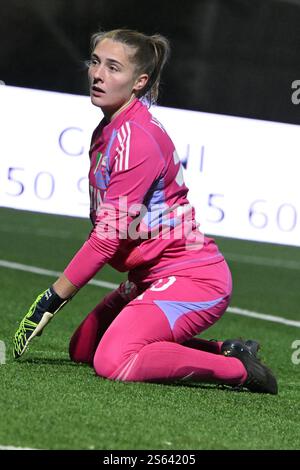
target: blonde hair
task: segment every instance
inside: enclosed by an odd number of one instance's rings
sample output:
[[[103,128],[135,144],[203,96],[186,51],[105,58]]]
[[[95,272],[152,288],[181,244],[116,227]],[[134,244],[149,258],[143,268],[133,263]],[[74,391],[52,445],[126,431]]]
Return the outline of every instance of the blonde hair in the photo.
[[[98,43],[104,39],[108,38],[126,45],[135,50],[130,59],[136,66],[136,72],[137,76],[144,73],[149,76],[148,81],[142,90],[137,93],[137,97],[145,99],[150,106],[156,102],[158,98],[161,73],[170,53],[170,47],[168,39],[161,35],[157,34],[149,36],[134,30],[126,29],[117,29],[105,32],[100,31],[92,35],[91,40],[91,50],[93,51]]]

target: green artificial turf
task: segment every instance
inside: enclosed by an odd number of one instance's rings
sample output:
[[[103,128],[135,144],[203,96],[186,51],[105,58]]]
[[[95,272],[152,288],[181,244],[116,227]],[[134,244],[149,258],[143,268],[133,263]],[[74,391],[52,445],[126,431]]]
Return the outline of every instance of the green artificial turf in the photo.
[[[108,290],[89,284],[60,312],[41,337],[35,340],[19,362],[12,359],[12,338],[19,322],[38,293],[50,285],[54,278],[33,273],[0,267],[0,302],[1,316],[0,339],[6,346],[6,363],[0,365],[1,402],[0,445],[44,449],[277,449],[298,449],[300,440],[299,419],[300,366],[292,363],[292,342],[300,338],[300,328],[228,313],[216,324],[203,334],[204,338],[252,337],[262,343],[261,356],[278,376],[279,395],[273,396],[234,391],[210,384],[178,383],[169,385],[113,382],[97,377],[91,367],[71,363],[68,356],[68,341],[76,326]],[[228,258],[234,281],[234,292],[231,305],[240,308],[299,321],[299,269],[279,266],[265,266],[259,259],[291,261],[300,262],[300,250],[296,248],[219,238],[217,243]],[[90,228],[88,220],[0,209],[0,259],[61,272],[85,238]],[[107,267],[98,274],[96,278],[116,283],[125,276]],[[257,260],[257,264],[245,261],[245,254]]]

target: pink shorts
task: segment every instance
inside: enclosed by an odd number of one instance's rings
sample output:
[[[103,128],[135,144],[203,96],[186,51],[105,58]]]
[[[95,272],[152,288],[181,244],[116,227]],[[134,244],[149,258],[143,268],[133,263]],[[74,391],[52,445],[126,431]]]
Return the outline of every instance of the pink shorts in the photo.
[[[215,264],[201,267],[185,269],[171,276],[165,277],[151,283],[140,283],[132,288],[140,294],[127,304],[115,319],[104,334],[97,348],[94,358],[94,366],[97,373],[105,377],[117,378],[120,370],[124,370],[124,365],[145,346],[154,342],[169,341],[179,343],[183,343],[211,326],[222,316],[228,306],[232,290],[232,281],[230,271],[225,260]]]

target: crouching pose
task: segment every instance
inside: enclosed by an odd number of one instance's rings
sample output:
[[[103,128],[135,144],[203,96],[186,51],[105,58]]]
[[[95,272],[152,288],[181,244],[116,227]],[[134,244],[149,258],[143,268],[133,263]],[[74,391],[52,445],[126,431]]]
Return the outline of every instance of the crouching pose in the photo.
[[[98,375],[112,380],[131,381],[156,381],[163,382],[189,380],[245,387],[254,392],[277,393],[277,383],[273,373],[257,358],[258,342],[248,340],[206,341],[195,337],[215,323],[224,313],[229,305],[232,287],[230,271],[214,240],[203,235],[196,224],[194,208],[190,205],[187,196],[188,190],[183,181],[181,164],[172,141],[163,127],[150,113],[148,108],[157,99],[160,76],[169,52],[169,42],[161,35],[148,36],[131,30],[120,29],[93,35],[91,55],[88,72],[90,84],[91,102],[102,110],[104,117],[93,133],[90,151],[90,170],[89,174],[92,228],[87,240],[76,254],[57,281],[37,298],[20,324],[14,338],[14,355],[16,359],[23,354],[31,340],[42,332],[49,320],[107,263],[119,271],[128,271],[128,280],[102,300],[86,317],[72,336],[69,347],[71,360],[91,364]]]

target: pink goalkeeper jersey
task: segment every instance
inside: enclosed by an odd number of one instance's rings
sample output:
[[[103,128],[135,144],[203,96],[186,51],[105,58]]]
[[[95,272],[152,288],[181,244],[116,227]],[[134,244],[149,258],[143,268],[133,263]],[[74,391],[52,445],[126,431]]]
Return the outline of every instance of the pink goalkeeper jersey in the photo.
[[[83,287],[107,262],[119,271],[130,271],[129,280],[153,280],[186,268],[212,264],[221,261],[223,257],[213,240],[202,235],[197,226],[194,211],[187,198],[188,189],[184,184],[181,164],[172,141],[162,126],[151,114],[143,103],[136,99],[108,124],[104,118],[93,133],[90,151],[90,170],[89,175],[91,210],[90,215],[94,226],[88,239],[74,257],[66,269],[64,274],[76,287]]]

